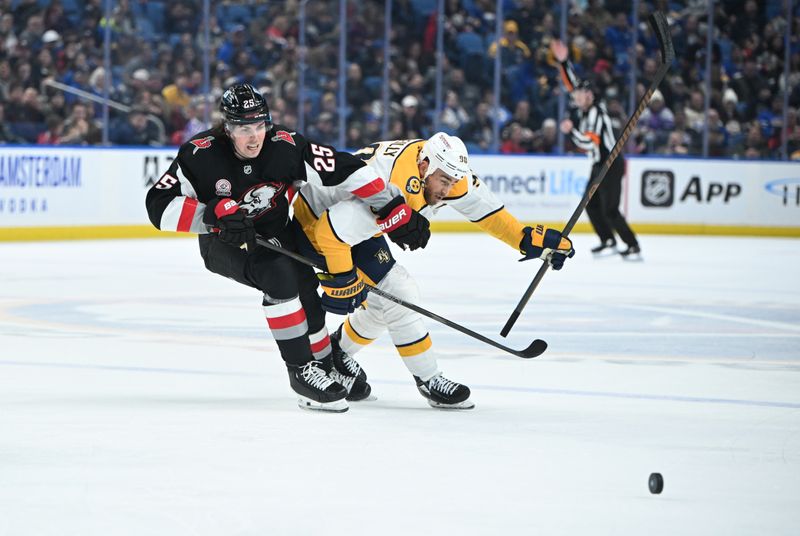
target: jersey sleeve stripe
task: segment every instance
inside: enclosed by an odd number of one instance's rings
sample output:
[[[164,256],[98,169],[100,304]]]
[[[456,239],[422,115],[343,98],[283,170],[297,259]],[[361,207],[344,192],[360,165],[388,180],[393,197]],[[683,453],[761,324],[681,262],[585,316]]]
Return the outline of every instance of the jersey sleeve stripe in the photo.
[[[599,146],[600,144],[600,138],[596,133],[591,131],[586,131],[585,134],[594,144]]]
[[[202,210],[199,210],[200,205],[196,199],[183,197],[182,196],[173,198],[162,213],[159,227],[162,231],[183,232],[206,233],[208,228],[202,221]]]
[[[370,182],[352,191],[353,194],[360,198],[367,198],[372,196],[384,190],[386,185],[382,177],[378,177]]]
[[[190,232],[194,217],[197,211],[198,203],[197,199],[187,198],[189,197],[183,199],[183,204],[177,225],[177,232]]]

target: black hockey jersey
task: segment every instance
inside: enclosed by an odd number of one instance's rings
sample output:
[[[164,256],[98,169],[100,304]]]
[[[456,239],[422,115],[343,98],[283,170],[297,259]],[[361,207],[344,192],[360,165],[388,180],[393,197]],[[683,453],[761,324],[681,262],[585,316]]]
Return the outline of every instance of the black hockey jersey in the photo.
[[[164,231],[203,233],[211,232],[211,228],[202,222],[206,203],[215,198],[233,198],[247,213],[247,217],[252,219],[257,232],[266,237],[276,236],[286,225],[289,215],[288,189],[306,182],[344,189],[377,209],[382,207],[393,198],[386,188],[388,182],[360,159],[348,153],[340,152],[329,146],[308,141],[301,135],[281,125],[274,125],[267,133],[260,153],[256,158],[245,160],[237,158],[230,140],[220,127],[200,133],[179,148],[178,155],[169,168],[146,194],[146,205],[149,217],[155,227]]]

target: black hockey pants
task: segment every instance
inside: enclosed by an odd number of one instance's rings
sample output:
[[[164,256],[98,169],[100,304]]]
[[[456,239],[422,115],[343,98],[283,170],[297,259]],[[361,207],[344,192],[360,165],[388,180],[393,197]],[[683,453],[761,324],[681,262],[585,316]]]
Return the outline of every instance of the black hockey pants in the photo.
[[[308,330],[303,334],[286,330],[272,330],[284,361],[291,365],[303,365],[313,359],[308,333],[317,333],[325,327],[325,314],[321,307],[320,297],[317,293],[318,281],[313,269],[297,262],[284,255],[262,247],[256,247],[254,251],[248,252],[220,241],[216,234],[199,235],[200,252],[206,267],[210,271],[259,290],[265,294],[263,305],[267,306],[271,302],[283,302],[298,297],[305,314]],[[295,251],[294,238],[290,229],[286,228],[278,237],[282,247]]]

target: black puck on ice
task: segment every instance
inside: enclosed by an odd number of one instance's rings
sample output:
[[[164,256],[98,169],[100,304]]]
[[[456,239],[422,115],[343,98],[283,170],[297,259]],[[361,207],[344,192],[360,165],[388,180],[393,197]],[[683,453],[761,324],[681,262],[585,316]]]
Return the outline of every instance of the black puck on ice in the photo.
[[[656,494],[660,494],[663,489],[663,476],[659,473],[652,473],[649,477],[649,489],[651,493]]]

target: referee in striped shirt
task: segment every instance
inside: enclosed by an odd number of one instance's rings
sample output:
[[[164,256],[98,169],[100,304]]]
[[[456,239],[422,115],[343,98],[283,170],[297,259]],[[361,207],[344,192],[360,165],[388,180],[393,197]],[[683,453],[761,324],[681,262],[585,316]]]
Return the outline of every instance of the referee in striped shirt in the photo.
[[[560,41],[554,39],[551,43],[551,50],[560,65],[562,82],[569,93],[576,108],[573,112],[574,122],[570,119],[562,120],[561,131],[570,136],[574,144],[590,156],[592,163],[592,169],[589,184],[599,173],[605,160],[609,155],[616,141],[609,115],[603,102],[596,102],[592,88],[588,81],[579,81],[568,59],[568,48]],[[597,254],[616,251],[615,231],[628,248],[620,253],[624,258],[639,257],[640,249],[636,236],[619,210],[622,177],[625,173],[625,160],[623,155],[619,154],[613,163],[600,186],[586,207],[587,214],[594,229],[602,243],[590,251]]]

